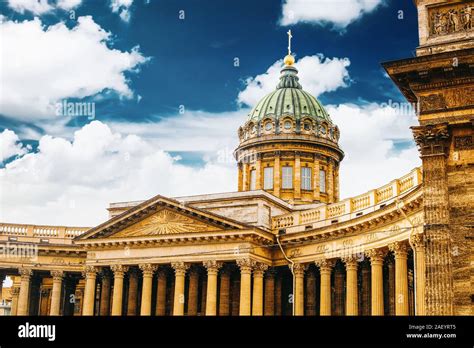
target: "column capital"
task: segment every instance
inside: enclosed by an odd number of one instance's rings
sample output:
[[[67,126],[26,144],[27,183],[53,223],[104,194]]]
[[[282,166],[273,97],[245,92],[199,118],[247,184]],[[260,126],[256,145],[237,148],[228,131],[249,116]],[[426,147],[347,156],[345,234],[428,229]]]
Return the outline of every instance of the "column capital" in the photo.
[[[269,266],[266,264],[260,262],[256,262],[254,268],[254,276],[262,276],[262,278],[264,273],[268,268]]]
[[[335,261],[331,259],[320,259],[315,261],[315,265],[320,268],[320,272],[331,272],[331,271],[335,264]]]
[[[241,273],[251,273],[252,270],[256,263],[255,261],[249,258],[242,258],[244,259],[240,259],[236,260],[236,264],[237,264],[241,271]]]
[[[223,265],[223,262],[221,262],[214,260],[205,260],[207,261],[203,261],[203,265],[207,270],[208,274],[217,274],[219,270]]]
[[[33,272],[33,270],[31,268],[21,267],[18,270],[18,271],[20,275],[22,280],[24,279],[28,279],[32,276]]]
[[[293,267],[293,271],[296,277],[297,276],[303,276],[305,271],[306,270],[308,266],[304,264],[300,263],[294,263]],[[291,266],[290,264],[290,268],[291,270]]]
[[[187,270],[189,269],[190,265],[183,262],[175,262],[171,263],[171,266],[174,270],[176,275],[185,275]]]
[[[62,280],[64,276],[64,271],[60,270],[52,270],[50,273],[53,279],[53,281],[62,281]]]
[[[424,250],[424,240],[425,238],[423,233],[417,233],[413,235],[412,235],[410,239],[416,250],[421,251],[419,250]]]
[[[358,264],[357,258],[353,255],[349,255],[351,256],[348,256],[341,258],[342,262],[345,264],[346,268],[346,270],[357,270]]]
[[[139,269],[143,272],[143,276],[153,276],[154,272],[158,269],[158,266],[155,264],[139,264]]]
[[[114,274],[115,277],[123,277],[125,272],[126,273],[129,269],[129,267],[125,265],[115,264],[110,266],[111,269]]]
[[[446,155],[449,148],[449,138],[450,136],[448,127],[448,123],[442,123],[438,124],[434,124],[419,126],[414,126],[410,127],[412,130],[414,138],[422,157],[424,156],[441,155]]]
[[[408,244],[405,242],[407,241],[398,241],[400,242],[395,242],[388,245],[390,251],[394,252],[395,256],[398,257],[407,257],[408,249]]]
[[[96,275],[98,271],[97,267],[88,265],[86,265],[82,271],[82,276],[85,278],[96,277]]]
[[[370,258],[371,265],[372,264],[379,263],[383,263],[384,259],[387,254],[387,251],[383,249],[379,249],[373,248],[375,249],[370,249],[365,251],[365,256],[369,258]]]

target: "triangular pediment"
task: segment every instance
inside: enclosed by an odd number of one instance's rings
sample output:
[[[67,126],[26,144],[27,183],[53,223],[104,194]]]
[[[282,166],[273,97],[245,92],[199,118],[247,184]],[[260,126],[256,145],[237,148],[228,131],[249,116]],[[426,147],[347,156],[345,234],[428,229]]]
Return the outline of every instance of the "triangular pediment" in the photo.
[[[158,195],[130,209],[119,215],[114,217],[100,225],[93,228],[76,238],[76,241],[81,241],[93,239],[112,238],[126,238],[149,237],[168,235],[205,232],[216,232],[224,230],[247,229],[251,227],[231,219],[220,216],[203,210],[188,206],[178,201]]]
[[[127,227],[111,236],[116,237],[133,237],[154,236],[170,234],[204,232],[218,231],[223,229],[207,223],[202,222],[198,219],[189,217],[183,214],[178,213],[169,209],[162,209],[157,212],[132,225]]]

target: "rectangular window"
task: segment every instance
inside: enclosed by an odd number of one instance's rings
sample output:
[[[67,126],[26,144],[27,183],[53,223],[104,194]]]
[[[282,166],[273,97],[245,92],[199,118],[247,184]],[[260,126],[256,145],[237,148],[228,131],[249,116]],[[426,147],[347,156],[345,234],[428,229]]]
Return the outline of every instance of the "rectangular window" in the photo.
[[[256,170],[254,169],[250,171],[250,190],[255,190],[256,188]]]
[[[285,189],[292,189],[293,187],[293,172],[292,170],[293,168],[289,166],[286,166],[282,167],[282,188]]]
[[[302,167],[301,170],[301,189],[306,190],[311,190],[311,168],[307,167]]]
[[[320,192],[326,193],[326,172],[324,170],[320,170]]]
[[[269,190],[273,189],[273,167],[265,167],[264,170],[264,188],[265,190]]]

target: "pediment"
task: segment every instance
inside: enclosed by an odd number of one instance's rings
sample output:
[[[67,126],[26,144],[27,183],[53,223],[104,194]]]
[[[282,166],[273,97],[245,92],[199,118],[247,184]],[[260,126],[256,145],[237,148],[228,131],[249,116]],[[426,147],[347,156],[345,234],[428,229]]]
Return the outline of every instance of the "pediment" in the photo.
[[[223,229],[212,225],[202,222],[197,219],[191,218],[183,214],[180,214],[169,209],[162,209],[157,212],[130,226],[112,235],[111,237],[136,237],[153,236],[183,233],[206,232],[218,231]]]
[[[158,195],[132,208],[89,230],[75,239],[76,243],[93,239],[114,238],[125,238],[148,237],[192,233],[221,231],[225,230],[246,229],[253,228],[240,222],[196,208],[186,205],[178,201]]]

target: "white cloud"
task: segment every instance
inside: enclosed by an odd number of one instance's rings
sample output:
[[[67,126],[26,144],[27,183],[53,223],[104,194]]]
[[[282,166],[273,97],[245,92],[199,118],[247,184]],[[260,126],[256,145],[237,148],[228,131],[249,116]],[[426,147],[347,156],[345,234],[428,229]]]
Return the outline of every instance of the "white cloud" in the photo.
[[[298,60],[295,65],[299,72],[298,75],[303,89],[316,97],[325,92],[330,92],[342,87],[347,87],[350,82],[349,73],[347,69],[350,65],[350,60],[347,58],[326,58],[321,54],[306,56]],[[243,104],[254,106],[267,94],[275,90],[279,80],[283,62],[279,60],[269,67],[265,73],[249,78],[245,82],[246,88],[238,94],[238,101]]]
[[[345,157],[341,164],[340,175],[341,197],[348,197],[360,194],[383,185],[394,179],[402,176],[417,166],[421,165],[418,152],[412,138],[409,127],[418,123],[414,114],[408,114],[389,106],[380,106],[376,104],[370,104],[365,106],[349,105],[328,106],[327,109],[334,123],[339,126],[341,133],[339,145],[345,153]],[[396,146],[397,141],[405,142],[409,145],[397,152]]]
[[[237,172],[235,165],[210,161],[200,168],[194,168],[177,163],[169,154],[141,137],[134,135],[125,136],[114,132],[106,125],[98,121],[94,121],[75,132],[73,142],[60,138],[54,138],[48,135],[41,138],[37,152],[28,154],[7,164],[5,168],[0,170],[0,186],[2,190],[0,206],[0,221],[43,224],[93,225],[106,219],[107,213],[105,209],[111,201],[139,200],[151,197],[159,193],[168,196],[176,196],[214,192],[235,191]]]
[[[82,98],[95,95],[106,89],[113,90],[122,97],[130,98],[134,96],[124,72],[136,71],[147,59],[140,53],[138,45],[128,52],[110,48],[111,33],[104,30],[89,16],[79,17],[76,27],[69,29],[63,22],[47,27],[43,26],[39,18],[21,22],[5,21],[0,24],[3,39],[1,56],[2,64],[0,71],[0,79],[2,83],[0,97],[0,106],[4,115],[24,120],[56,118],[54,104],[68,98]]]
[[[6,129],[0,133],[0,163],[9,158],[13,156],[26,154],[27,148],[22,145],[19,141],[19,137],[12,131],[8,129]]]
[[[120,18],[125,22],[129,22],[131,17],[130,7],[132,6],[133,2],[133,0],[111,0],[110,2],[110,6],[112,10],[113,13],[119,13]]]
[[[323,25],[329,24],[338,29],[343,29],[366,14],[371,12],[384,2],[384,0],[285,0],[282,9],[282,16],[279,23],[284,26],[293,25],[301,22],[308,23],[315,23]]]
[[[77,7],[82,3],[82,0],[59,0],[55,2],[48,0],[8,0],[8,6],[15,11],[23,14],[26,11],[30,12],[36,15],[42,15],[53,11],[58,8],[67,11]]]

